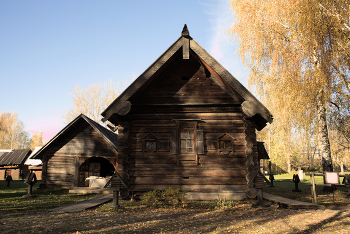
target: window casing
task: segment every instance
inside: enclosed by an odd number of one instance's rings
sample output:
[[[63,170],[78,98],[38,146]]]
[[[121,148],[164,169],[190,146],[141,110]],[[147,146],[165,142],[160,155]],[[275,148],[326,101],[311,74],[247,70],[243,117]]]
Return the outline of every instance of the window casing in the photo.
[[[190,120],[184,119],[175,120],[176,124],[177,122],[177,127],[170,130],[170,153],[177,156],[178,163],[185,161],[194,161],[199,162],[199,155],[204,154],[204,150],[203,131],[202,129],[198,129],[198,122],[201,120],[188,119]]]
[[[180,153],[189,154],[194,152],[194,132],[192,131],[185,130],[180,132]]]
[[[219,140],[219,149],[228,149],[232,148],[232,141],[226,140]]]
[[[225,134],[218,138],[217,143],[218,141],[217,146],[219,147],[217,147],[220,154],[225,154],[225,155],[229,154],[233,154],[234,152],[234,147],[233,141],[236,140],[229,135],[225,133]]]

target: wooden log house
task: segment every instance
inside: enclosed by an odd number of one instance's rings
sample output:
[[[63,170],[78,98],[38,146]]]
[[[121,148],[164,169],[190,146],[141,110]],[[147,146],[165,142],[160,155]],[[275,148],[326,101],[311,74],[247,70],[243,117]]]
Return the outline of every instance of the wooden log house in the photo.
[[[29,172],[28,167],[25,163],[27,159],[30,155],[32,151],[29,149],[16,149],[6,150],[0,149],[0,180],[5,180],[8,175],[9,175],[14,179],[21,179],[22,177],[22,173],[26,174]]]
[[[43,163],[42,172],[42,183],[47,187],[59,187],[64,188],[83,187],[87,187],[90,183],[85,179],[91,176],[102,177],[112,176],[116,168],[118,154],[117,147],[117,135],[89,118],[85,115],[81,114],[64,128],[37,152],[33,157],[35,159],[42,159]]]
[[[188,198],[197,200],[226,199],[244,199],[251,190],[247,185],[254,173],[259,167],[256,131],[264,128],[268,122],[272,123],[272,116],[266,107],[261,103],[223,67],[189,35],[186,24],[181,36],[102,113],[102,121],[113,124],[118,130],[118,149],[117,170],[128,185],[128,190],[134,193],[157,189],[161,190],[170,187],[179,187],[186,190]]]

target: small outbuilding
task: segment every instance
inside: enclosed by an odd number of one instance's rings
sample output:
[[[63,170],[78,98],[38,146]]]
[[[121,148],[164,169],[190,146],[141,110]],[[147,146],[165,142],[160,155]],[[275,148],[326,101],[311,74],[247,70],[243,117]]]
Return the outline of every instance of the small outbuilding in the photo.
[[[186,190],[189,199],[199,200],[224,199],[244,199],[253,187],[254,183],[249,183],[259,168],[258,145],[256,137],[256,130],[260,130],[273,121],[272,115],[267,108],[252,95],[249,91],[190,36],[186,24],[180,37],[142,74],[102,113],[102,121],[113,124],[118,130],[118,147],[117,170],[127,184],[129,191],[135,194],[156,189],[165,189],[169,187],[179,187]]]
[[[47,187],[59,187],[63,188],[84,187],[89,186],[89,178],[99,178],[105,182],[111,176],[112,176],[117,167],[117,160],[118,156],[117,145],[117,135],[86,116],[81,114],[71,122],[46,144],[41,148],[37,152],[33,157],[35,159],[41,159],[43,163],[42,172],[42,183]]]
[[[25,163],[27,159],[30,155],[32,151],[29,149],[11,149],[9,150],[4,149],[0,150],[0,179],[3,180],[9,175],[14,179],[21,179],[23,174],[25,174],[29,171],[28,167]]]

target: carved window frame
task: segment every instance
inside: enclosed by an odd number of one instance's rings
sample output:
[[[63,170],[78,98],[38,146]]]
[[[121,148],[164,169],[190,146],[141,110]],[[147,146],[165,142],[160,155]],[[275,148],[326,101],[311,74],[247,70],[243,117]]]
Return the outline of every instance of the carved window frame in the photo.
[[[142,140],[142,153],[145,154],[158,154],[159,148],[159,138],[154,135],[155,134],[150,133],[143,137]],[[150,142],[155,143],[155,148],[147,148],[147,143]]]
[[[198,122],[202,120],[198,119],[178,119],[173,121],[177,122],[176,123],[176,128],[170,129],[170,153],[173,155],[177,155],[178,159],[178,163],[181,161],[196,161],[197,165],[199,159],[198,155],[204,154],[204,150],[203,131],[202,129],[198,129]],[[181,143],[181,133],[188,132],[192,133],[192,152],[182,152]],[[187,160],[181,158],[183,157],[187,157],[193,155],[193,160]]]
[[[228,155],[230,154],[234,154],[234,141],[237,140],[228,134],[226,133],[217,138],[217,149],[220,155],[221,154]],[[225,146],[226,147],[221,147],[221,142],[224,142]]]

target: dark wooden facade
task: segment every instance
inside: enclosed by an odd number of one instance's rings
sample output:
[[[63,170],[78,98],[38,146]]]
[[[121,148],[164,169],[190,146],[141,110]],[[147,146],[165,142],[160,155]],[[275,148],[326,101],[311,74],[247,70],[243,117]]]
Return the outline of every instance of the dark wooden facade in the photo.
[[[157,189],[161,190],[171,186],[186,189],[189,199],[207,200],[220,198],[229,199],[242,199],[246,197],[247,185],[254,173],[259,168],[257,144],[255,130],[264,128],[267,122],[272,122],[272,117],[268,110],[225,69],[190,37],[185,26],[181,37],[110,105],[102,114],[104,121],[108,121],[118,127],[118,149],[119,153],[117,170],[128,184],[128,189],[134,193]]]
[[[117,135],[98,124],[84,115],[80,115],[69,124],[34,155],[35,159],[42,159],[43,163],[42,174],[43,179],[42,183],[49,187],[60,187],[64,188],[81,187],[87,187],[86,178],[93,175],[102,177],[111,176],[117,167],[117,159],[118,155],[117,148]]]

